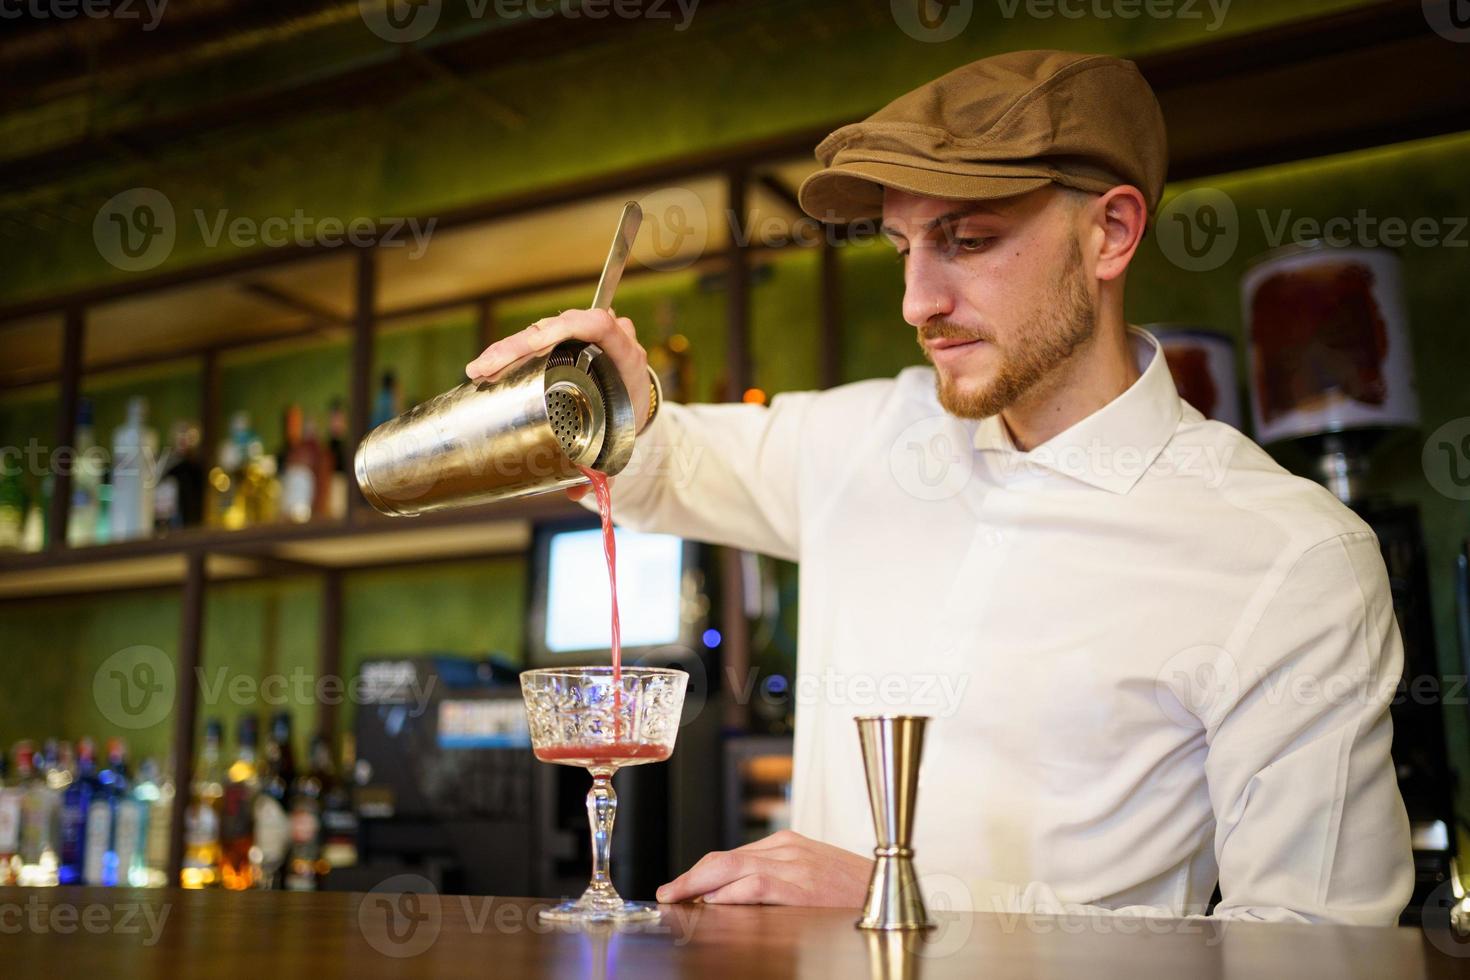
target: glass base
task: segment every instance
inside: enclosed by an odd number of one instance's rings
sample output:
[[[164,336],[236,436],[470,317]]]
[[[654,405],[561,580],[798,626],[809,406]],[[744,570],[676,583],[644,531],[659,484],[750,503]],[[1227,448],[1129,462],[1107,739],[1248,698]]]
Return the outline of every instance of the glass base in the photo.
[[[611,895],[593,893],[591,889],[577,900],[563,902],[551,908],[540,910],[539,915],[540,919],[558,922],[592,923],[597,922],[626,923],[658,920],[662,914],[657,906],[646,902],[623,901],[614,891]]]

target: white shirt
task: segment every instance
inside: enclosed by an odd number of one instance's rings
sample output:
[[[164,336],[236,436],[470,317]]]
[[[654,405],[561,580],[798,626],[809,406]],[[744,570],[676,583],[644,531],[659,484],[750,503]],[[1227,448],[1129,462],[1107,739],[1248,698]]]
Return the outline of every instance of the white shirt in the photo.
[[[1402,670],[1402,647],[1376,538],[1368,526],[1320,486],[1287,473],[1237,430],[1205,419],[1179,397],[1155,339],[1130,330],[1141,377],[1116,400],[1029,453],[1017,452],[1001,420],[961,421],[940,408],[929,367],[826,391],[777,395],[770,406],[665,404],[613,488],[618,523],[757,551],[801,562],[793,830],[866,855],[875,843],[853,717],[887,712],[931,715],[921,773],[914,844],[918,871],[936,904],[1000,912],[1127,911],[1138,914],[1202,914],[1219,879],[1222,917],[1393,924],[1414,883],[1408,823],[1391,762],[1389,702]]]

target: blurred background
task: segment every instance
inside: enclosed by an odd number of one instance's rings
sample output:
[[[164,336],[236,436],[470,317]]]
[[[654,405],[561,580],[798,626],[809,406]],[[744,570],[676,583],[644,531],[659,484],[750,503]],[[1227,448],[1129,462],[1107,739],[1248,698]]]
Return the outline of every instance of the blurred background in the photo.
[[[1171,185],[1129,279],[1129,318],[1166,338],[1182,392],[1204,412],[1243,428],[1292,470],[1323,482],[1372,522],[1383,543],[1409,659],[1394,716],[1400,779],[1414,819],[1421,903],[1444,894],[1468,807],[1465,542],[1470,532],[1470,85],[1470,16],[1456,0],[1078,0],[558,0],[167,0],[93,3],[35,0],[2,12],[0,118],[0,739],[0,880],[358,889],[411,867],[445,890],[562,895],[586,881],[585,774],[530,762],[514,677],[522,667],[590,660],[600,640],[556,633],[569,615],[605,629],[586,568],[588,514],[555,494],[396,522],[366,508],[348,473],[355,444],[372,426],[461,381],[463,365],[485,345],[544,315],[588,304],[623,201],[639,200],[647,217],[615,306],[636,322],[670,400],[766,402],[776,394],[890,375],[923,359],[900,313],[901,267],[870,229],[825,227],[802,217],[794,196],[822,136],[956,66],[1004,50],[1059,47],[1134,58],[1161,98],[1171,138]],[[641,582],[625,595],[632,659],[691,671],[690,707],[673,762],[620,774],[619,888],[637,898],[707,851],[763,836],[788,819],[797,579],[789,563],[655,536],[619,535]]]

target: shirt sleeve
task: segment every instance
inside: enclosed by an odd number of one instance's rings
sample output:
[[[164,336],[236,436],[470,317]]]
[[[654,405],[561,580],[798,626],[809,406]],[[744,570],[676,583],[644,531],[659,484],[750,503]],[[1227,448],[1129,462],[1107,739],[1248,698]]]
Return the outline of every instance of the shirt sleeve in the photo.
[[[1362,531],[1340,535],[1306,551],[1294,565],[1231,664],[1237,683],[1224,685],[1220,708],[1205,719],[1208,744],[1206,774],[1216,821],[1215,845],[1222,899],[1215,912],[1237,918],[1271,918],[1284,909],[1307,921],[1386,925],[1395,923],[1411,896],[1414,876],[1409,826],[1391,755],[1392,729],[1389,708],[1403,671],[1403,648],[1392,605],[1386,571],[1373,533]]]
[[[653,422],[639,435],[629,465],[613,479],[613,517],[618,524],[637,530],[664,533],[754,551],[793,561],[799,557],[798,479],[803,423],[815,392],[777,394],[769,407],[749,404],[663,404]],[[581,502],[594,512],[597,505],[590,492]]]
[[[1216,823],[1215,846],[1222,898],[1211,915],[1218,919],[1394,925],[1412,894],[1414,875],[1409,827],[1391,756],[1392,731],[1389,708],[1402,673],[1403,651],[1381,555],[1372,532],[1352,532],[1315,545],[1296,561],[1235,650],[1216,651],[1211,695],[1197,705],[1207,740],[1206,777]],[[1113,907],[1068,902],[1046,883],[965,882],[973,908],[1043,914],[1099,913],[1144,916],[1176,916],[1178,911],[1148,906]]]

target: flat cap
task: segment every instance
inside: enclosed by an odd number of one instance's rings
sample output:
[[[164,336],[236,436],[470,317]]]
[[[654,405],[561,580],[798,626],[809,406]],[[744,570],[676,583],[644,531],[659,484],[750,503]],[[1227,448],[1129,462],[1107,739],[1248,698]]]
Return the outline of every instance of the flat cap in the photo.
[[[985,200],[1014,196],[1054,183],[1098,194],[1123,183],[1139,188],[1153,214],[1162,194],[1169,160],[1165,125],[1155,94],[1132,62],[1107,56],[1055,51],[1023,51],[979,60],[950,72],[906,94],[864,120],[835,130],[814,151],[823,168],[804,180],[799,191],[800,206],[815,219],[838,223],[881,217],[884,187],[931,197],[959,200]]]

